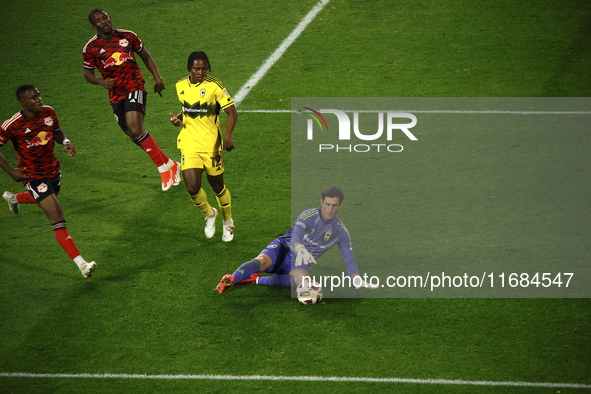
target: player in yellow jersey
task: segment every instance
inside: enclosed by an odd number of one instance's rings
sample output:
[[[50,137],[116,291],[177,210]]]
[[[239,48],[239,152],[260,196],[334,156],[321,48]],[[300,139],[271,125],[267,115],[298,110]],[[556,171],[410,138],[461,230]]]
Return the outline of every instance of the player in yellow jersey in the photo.
[[[223,230],[222,239],[225,243],[234,239],[234,224],[232,219],[231,196],[223,181],[224,165],[222,150],[231,151],[234,147],[232,135],[238,116],[234,102],[221,81],[207,75],[211,68],[207,55],[200,50],[189,55],[187,67],[190,74],[176,83],[176,91],[183,110],[177,115],[170,113],[172,125],[182,127],[177,139],[177,147],[181,150],[182,160],[182,172],[190,198],[195,206],[206,215],[205,234],[208,239],[215,235],[215,222],[218,211],[209,204],[206,193],[202,187],[202,173],[206,172],[208,182],[216,195],[223,219]],[[220,119],[221,109],[228,115],[225,134],[222,134]]]

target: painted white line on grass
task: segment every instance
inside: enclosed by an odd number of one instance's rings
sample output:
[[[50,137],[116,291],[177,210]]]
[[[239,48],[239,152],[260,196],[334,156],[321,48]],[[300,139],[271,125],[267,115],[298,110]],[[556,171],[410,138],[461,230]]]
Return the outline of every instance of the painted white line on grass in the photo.
[[[240,89],[233,98],[236,106],[238,106],[254,86],[256,86],[270,68],[277,62],[290,46],[313,20],[316,16],[325,6],[330,0],[320,0],[306,16],[302,20],[292,32],[280,45],[272,54]]]
[[[390,110],[389,112],[420,113],[439,114],[505,114],[528,115],[591,115],[591,111],[511,111],[489,110],[472,111],[468,110],[463,111],[461,110]],[[246,113],[293,113],[297,114],[302,113],[302,111],[292,110],[240,110],[237,112]],[[351,113],[355,112],[360,113],[374,113],[387,112],[384,110],[343,110],[341,111]]]
[[[295,376],[274,376],[252,375],[156,375],[134,374],[62,374],[40,373],[0,373],[0,377],[33,378],[88,378],[111,379],[146,379],[169,380],[217,380],[280,381],[335,382],[388,383],[431,384],[448,385],[463,385],[496,386],[533,387],[560,388],[580,388],[587,389],[591,388],[591,384],[567,383],[527,382],[491,381],[452,380],[442,379],[421,379],[344,377]]]

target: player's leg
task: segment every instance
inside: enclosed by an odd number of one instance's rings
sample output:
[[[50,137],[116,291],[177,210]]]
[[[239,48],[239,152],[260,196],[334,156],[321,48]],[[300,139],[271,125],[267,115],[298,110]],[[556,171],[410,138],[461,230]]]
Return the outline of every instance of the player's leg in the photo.
[[[205,226],[204,231],[206,238],[212,238],[215,233],[215,221],[218,211],[209,204],[205,190],[201,187],[202,183],[203,166],[201,159],[198,155],[191,156],[183,154],[183,176],[189,197],[193,203],[205,216]]]
[[[262,253],[268,254],[272,260],[272,265],[263,272],[274,274],[270,276],[262,276],[256,280],[256,284],[260,285],[273,286],[288,288],[291,286],[291,277],[289,274],[292,264],[292,257],[290,248],[286,247],[280,240],[280,238],[276,238]]]
[[[216,287],[216,291],[219,293],[223,293],[231,286],[239,284],[254,284],[260,276],[259,272],[263,271],[271,267],[272,261],[268,255],[264,254],[260,254],[255,258],[241,265],[231,274],[224,275]]]
[[[213,176],[209,174],[207,176],[208,181],[216,195],[216,197],[223,219],[223,230],[222,241],[227,242],[232,241],[234,237],[234,223],[232,218],[231,195],[224,182],[223,173]]]
[[[263,272],[268,270],[272,265],[272,260],[270,256],[266,254],[260,254],[255,258],[249,261],[244,263],[234,271],[233,275],[235,284],[247,282],[245,283],[250,284],[255,283],[255,279],[260,276],[259,272]],[[254,278],[252,276],[257,274]]]
[[[114,111],[119,124],[122,129],[131,139],[135,143],[139,146],[146,152],[157,167],[161,176],[162,184],[162,188],[165,192],[173,185],[178,185],[180,182],[180,164],[170,159],[160,148],[154,139],[144,128],[144,119],[146,111],[146,93],[142,91],[130,92],[128,97],[120,103],[113,105]]]
[[[46,215],[50,222],[54,230],[54,234],[58,243],[69,256],[78,266],[82,274],[85,278],[89,278],[97,267],[95,262],[88,263],[81,255],[74,241],[68,231],[66,225],[66,220],[64,216],[62,208],[57,198],[57,193],[59,193],[59,180],[60,174],[57,177],[45,183],[41,180],[28,183],[27,188]]]
[[[282,269],[282,264],[285,260],[285,256],[290,254],[281,243],[279,238],[276,238],[260,252],[258,256],[254,259],[244,263],[231,274],[224,275],[217,286],[216,291],[222,293],[235,284],[242,283],[251,284],[255,283],[260,284],[266,284],[258,282],[264,278],[273,278],[276,276],[261,277],[259,272],[274,273],[284,273]]]
[[[16,215],[20,212],[20,208],[19,204],[23,203],[24,204],[32,204],[37,202],[35,200],[29,192],[24,192],[16,194],[16,195],[10,192],[4,191],[3,198],[7,201],[10,211]]]

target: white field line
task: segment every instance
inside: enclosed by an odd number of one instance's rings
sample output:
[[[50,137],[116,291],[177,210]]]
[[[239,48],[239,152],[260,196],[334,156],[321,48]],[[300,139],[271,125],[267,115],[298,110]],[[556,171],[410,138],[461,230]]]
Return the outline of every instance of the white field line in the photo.
[[[482,110],[478,111],[466,110],[387,110],[342,110],[343,112],[354,113],[352,112],[363,113],[379,113],[387,112],[410,113],[450,114],[498,114],[521,115],[591,115],[591,111],[513,111],[491,110]],[[241,113],[292,113],[299,114],[305,111],[291,110],[260,110],[237,110]]]
[[[352,377],[330,377],[308,376],[272,376],[250,375],[156,375],[134,374],[62,374],[40,373],[0,373],[0,377],[25,378],[84,378],[113,379],[145,379],[168,380],[232,380],[263,381],[295,381],[318,382],[334,382],[387,383],[433,384],[446,385],[502,386],[523,387],[568,388],[576,388],[587,389],[591,388],[591,384],[569,383],[529,382],[491,381],[452,380],[442,379],[417,379],[395,378],[374,378]]]
[[[298,25],[291,33],[251,77],[239,90],[233,98],[237,108],[252,88],[254,88],[267,72],[281,57],[291,45],[314,19],[330,0],[320,0],[302,20]]]

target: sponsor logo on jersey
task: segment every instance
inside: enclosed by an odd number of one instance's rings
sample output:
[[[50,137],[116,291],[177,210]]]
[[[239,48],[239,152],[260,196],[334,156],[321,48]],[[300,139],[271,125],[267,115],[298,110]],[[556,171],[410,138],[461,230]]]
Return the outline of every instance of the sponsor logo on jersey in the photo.
[[[53,133],[51,132],[39,132],[34,138],[28,141],[27,142],[27,146],[25,147],[30,148],[35,147],[41,145],[46,145],[53,137]]]
[[[107,60],[103,61],[102,60],[103,66],[106,69],[112,66],[117,66],[122,65],[125,61],[129,61],[133,62],[135,61],[134,57],[130,54],[125,52],[122,53],[118,52],[114,52]]]

